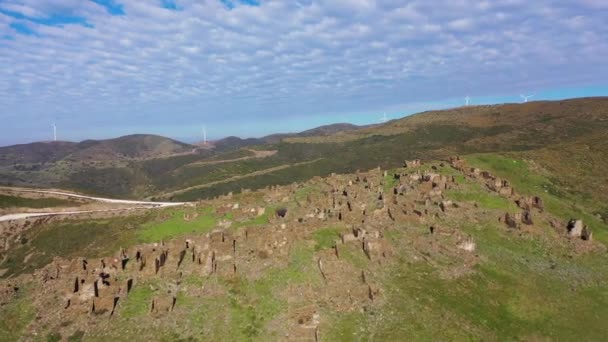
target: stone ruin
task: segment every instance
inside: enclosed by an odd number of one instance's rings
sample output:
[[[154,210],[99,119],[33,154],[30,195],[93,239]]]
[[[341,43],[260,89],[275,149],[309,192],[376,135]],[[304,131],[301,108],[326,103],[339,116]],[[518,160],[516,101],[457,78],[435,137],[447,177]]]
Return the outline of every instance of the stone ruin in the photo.
[[[407,168],[412,168],[421,166],[421,162],[419,159],[415,159],[407,161],[409,160],[404,161],[404,167]]]
[[[459,213],[461,205],[446,198],[445,190],[459,187],[454,176],[443,175],[439,167],[432,165],[428,171],[417,170],[421,160],[405,161],[405,168],[391,172],[394,185],[384,188],[389,172],[378,169],[349,175],[334,174],[330,177],[313,179],[306,184],[316,189],[306,195],[306,199],[294,201],[295,195],[303,186],[297,184],[261,190],[266,205],[235,203],[232,195],[216,199],[215,208],[220,215],[229,214],[234,218],[252,218],[264,215],[269,208],[278,208],[269,216],[269,223],[259,226],[245,226],[239,229],[226,220],[219,220],[217,228],[206,234],[195,234],[171,240],[125,248],[107,258],[65,260],[58,258],[35,274],[48,293],[61,293],[60,310],[65,317],[112,317],[120,313],[122,303],[126,301],[135,287],[146,286],[148,279],[161,282],[150,302],[148,314],[154,317],[170,315],[180,308],[179,293],[185,290],[181,282],[189,275],[227,279],[242,278],[255,279],[267,269],[287,267],[292,247],[300,240],[309,240],[316,230],[327,225],[342,227],[330,248],[314,252],[315,269],[325,286],[321,292],[311,294],[312,298],[320,297],[339,308],[354,310],[383,301],[382,289],[374,283],[378,271],[394,260],[394,247],[386,237],[391,229],[409,229],[409,225],[423,225],[429,229],[428,240],[412,242],[426,261],[430,250],[463,258],[467,265],[474,263],[477,245],[472,238],[461,233],[457,229],[438,225],[433,219],[438,217],[450,219]],[[513,230],[532,225],[545,208],[542,199],[537,196],[514,199],[521,212],[505,214],[498,219]],[[464,160],[455,157],[450,159],[451,166],[503,196],[514,198],[515,192],[509,183],[482,170],[467,168]],[[307,334],[312,331],[318,339],[318,314],[314,305],[296,315],[295,329]],[[591,240],[591,231],[579,220],[571,220],[567,228],[569,237]],[[359,269],[348,263],[344,257],[347,250],[360,252],[371,266]],[[18,284],[0,288],[0,303],[11,298],[18,290]],[[447,238],[455,252],[448,250],[436,242]],[[184,221],[194,220],[197,214],[184,214]]]
[[[520,229],[522,224],[530,226],[534,224],[532,217],[532,213],[528,211],[521,211],[523,212],[513,214],[509,213],[505,214],[499,218],[499,222],[503,222],[510,228],[516,229]]]
[[[541,197],[537,196],[533,196],[531,197],[522,197],[514,202],[518,205],[517,206],[524,210],[529,211],[533,209],[537,209],[541,212],[545,211],[544,210],[544,203]]]

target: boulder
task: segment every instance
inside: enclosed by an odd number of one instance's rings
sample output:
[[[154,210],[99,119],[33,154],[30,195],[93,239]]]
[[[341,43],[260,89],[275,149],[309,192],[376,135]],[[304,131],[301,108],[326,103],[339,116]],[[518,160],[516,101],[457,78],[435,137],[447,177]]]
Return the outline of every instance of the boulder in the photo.
[[[512,215],[508,213],[507,212],[504,216],[504,223],[507,224],[508,227],[516,229],[518,228],[518,222],[519,222],[521,218],[517,216],[522,216],[519,214]]]
[[[568,222],[567,229],[569,238],[570,237],[581,237],[583,232],[584,227],[585,228],[582,220],[572,219]]]
[[[582,230],[581,237],[583,240],[587,241],[591,241],[592,239],[592,233],[590,229],[586,226],[584,226]]]
[[[352,233],[347,233],[349,234],[342,234],[341,237],[342,243],[347,243],[352,241],[356,241],[358,240],[356,236]]]
[[[450,200],[446,200],[448,201],[443,201],[440,203],[440,207],[443,212],[445,212],[448,208],[453,207],[453,202]]]
[[[524,211],[522,214],[522,223],[526,224],[527,225],[533,225],[533,222],[531,213],[528,211]]]

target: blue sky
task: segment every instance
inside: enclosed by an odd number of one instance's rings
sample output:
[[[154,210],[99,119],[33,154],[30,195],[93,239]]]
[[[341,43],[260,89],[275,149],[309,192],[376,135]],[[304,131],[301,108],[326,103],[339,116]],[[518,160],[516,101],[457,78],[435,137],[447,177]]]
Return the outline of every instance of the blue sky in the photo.
[[[0,145],[51,139],[53,121],[57,122],[60,139],[108,138],[133,133],[153,133],[189,140],[201,135],[201,126],[205,123],[212,139],[228,135],[257,136],[275,132],[298,131],[333,122],[374,123],[385,113],[392,119],[418,111],[462,105],[468,94],[473,104],[519,102],[521,93],[535,93],[533,100],[608,95],[608,0],[550,1],[506,0],[377,0],[0,0]]]

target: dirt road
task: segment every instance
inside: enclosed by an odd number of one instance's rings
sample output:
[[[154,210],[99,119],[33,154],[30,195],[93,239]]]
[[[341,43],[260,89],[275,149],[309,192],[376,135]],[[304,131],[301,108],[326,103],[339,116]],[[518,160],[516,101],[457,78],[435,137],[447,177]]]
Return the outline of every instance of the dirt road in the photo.
[[[70,215],[79,214],[101,212],[109,212],[123,210],[130,210],[168,207],[179,206],[187,204],[186,202],[157,202],[143,201],[127,200],[113,199],[75,194],[61,191],[43,190],[19,189],[22,192],[26,192],[62,196],[76,198],[105,203],[120,204],[133,205],[133,207],[111,209],[95,210],[73,211],[58,211],[34,213],[14,213],[0,216],[0,222],[38,217],[49,216]]]
[[[266,169],[255,171],[247,174],[234,176],[216,181],[184,188],[170,192],[166,192],[160,195],[157,195],[157,197],[166,198],[195,189],[207,188],[218,184],[231,182],[237,180],[245,178],[253,177],[270,173],[292,167],[295,167],[307,164],[314,163],[325,158],[316,158],[318,159],[291,164],[286,164]]]
[[[175,170],[178,170],[185,167],[193,166],[210,165],[226,163],[241,161],[252,159],[266,158],[274,155],[279,151],[275,150],[271,150],[267,151],[263,150],[246,149],[243,149],[251,152],[255,155],[242,157],[231,159],[218,160],[204,161],[194,162],[183,166]]]

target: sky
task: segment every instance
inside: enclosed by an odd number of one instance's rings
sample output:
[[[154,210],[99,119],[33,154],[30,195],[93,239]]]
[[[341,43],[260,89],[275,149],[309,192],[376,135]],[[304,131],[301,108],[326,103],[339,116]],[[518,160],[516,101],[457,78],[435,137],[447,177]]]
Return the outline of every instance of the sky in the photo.
[[[334,122],[377,123],[385,112],[390,119],[420,111],[464,105],[464,96],[471,96],[471,104],[521,102],[520,94],[534,94],[533,100],[608,95],[608,0],[559,0],[545,1],[515,0],[209,0],[0,0],[0,145],[49,140],[56,121],[59,140],[101,139],[136,133],[153,133],[184,140],[202,139],[202,125],[206,126],[210,139],[231,135],[249,137],[278,132],[292,132]]]

